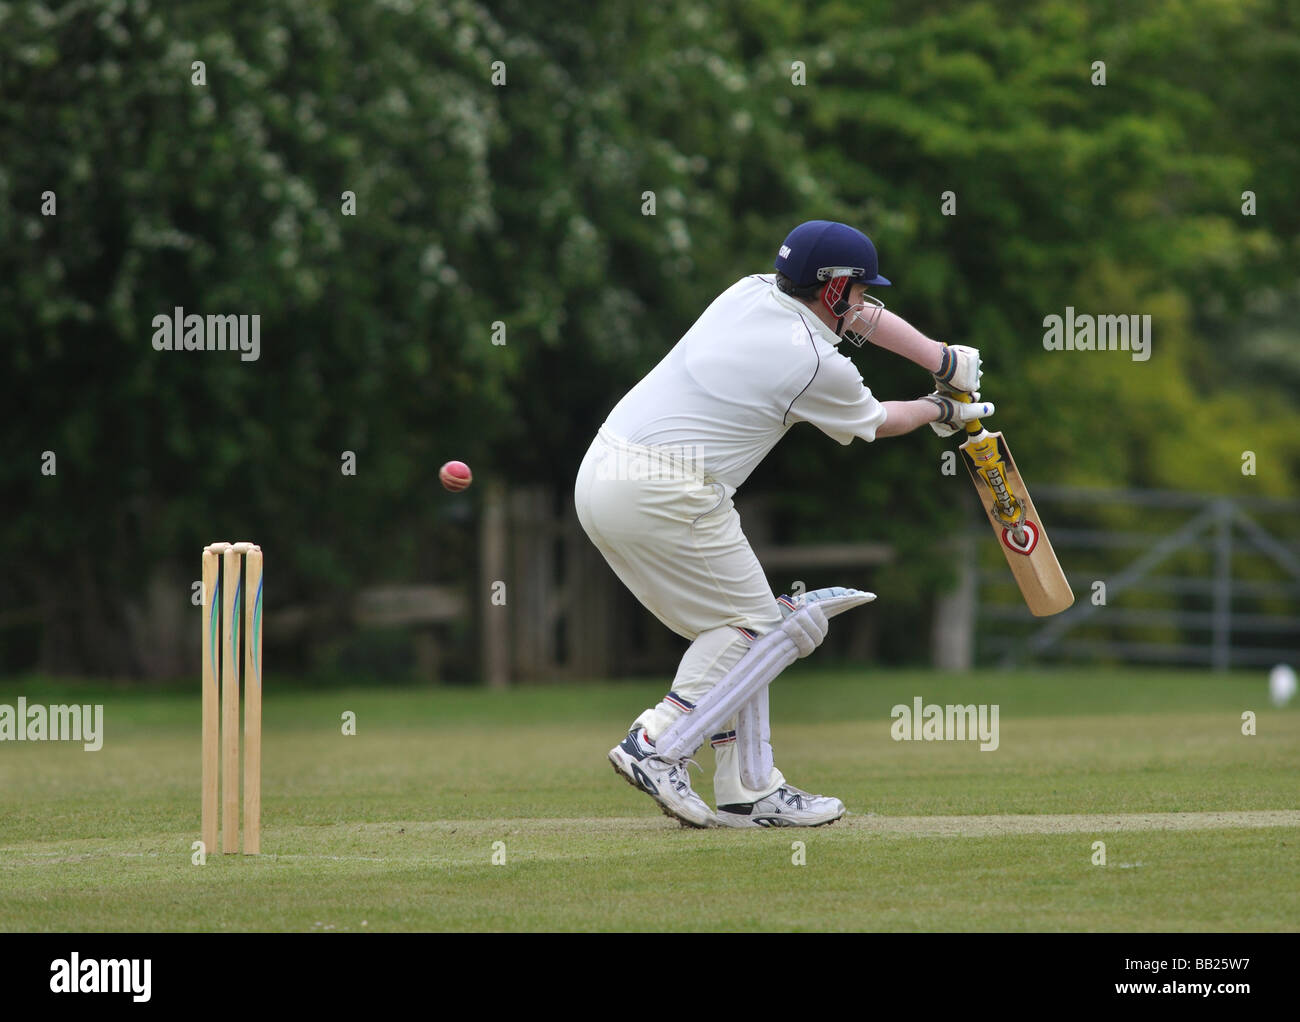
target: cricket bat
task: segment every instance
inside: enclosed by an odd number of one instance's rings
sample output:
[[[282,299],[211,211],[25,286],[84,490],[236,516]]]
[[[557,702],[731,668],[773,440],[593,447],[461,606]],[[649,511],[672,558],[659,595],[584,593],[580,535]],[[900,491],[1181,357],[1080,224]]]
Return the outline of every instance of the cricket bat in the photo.
[[[1036,616],[1048,616],[1062,612],[1074,603],[1073,594],[1001,432],[989,433],[977,419],[967,424],[968,438],[960,448],[978,494],[1019,588],[1032,614]],[[969,403],[970,395],[951,395],[957,399]]]

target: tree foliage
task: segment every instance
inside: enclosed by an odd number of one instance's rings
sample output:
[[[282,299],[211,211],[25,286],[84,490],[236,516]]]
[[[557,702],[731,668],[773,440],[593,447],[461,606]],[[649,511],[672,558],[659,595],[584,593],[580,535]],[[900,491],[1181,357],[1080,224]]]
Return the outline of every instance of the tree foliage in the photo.
[[[436,465],[453,456],[472,462],[480,480],[568,486],[590,437],[613,402],[671,346],[711,298],[747,271],[767,270],[783,234],[804,218],[846,219],[874,236],[893,287],[886,302],[933,336],[985,351],[987,392],[1031,479],[1294,494],[1298,472],[1295,351],[1297,120],[1292,94],[1300,51],[1295,8],[1262,0],[1076,4],[746,2],[566,5],[279,0],[262,5],[73,0],[67,4],[0,4],[0,321],[4,335],[7,458],[0,467],[6,578],[0,646],[6,667],[41,656],[47,665],[139,669],[122,621],[159,571],[187,579],[201,543],[251,534],[278,552],[276,584],[288,599],[384,578],[435,577],[469,569],[463,523],[439,510]],[[885,538],[901,547],[903,610],[920,606],[946,569],[940,536],[960,526],[952,494],[967,482],[938,476],[940,445],[930,433],[844,450],[801,426],[751,481],[776,497],[785,538]],[[1065,310],[1153,315],[1153,357],[1043,351],[1043,318]],[[154,351],[151,319],[178,306],[197,313],[261,315],[261,358]],[[927,392],[926,374],[878,350],[857,356],[867,384],[885,399]],[[1243,448],[1258,452],[1258,477],[1237,471]],[[1259,215],[1241,216],[1244,190],[1258,193]],[[340,473],[342,452],[357,452],[357,476]],[[58,475],[40,474],[43,451],[57,454]],[[1106,85],[1091,84],[1094,60],[1107,62]],[[941,194],[952,191],[958,215],[940,215]],[[58,216],[42,216],[43,193],[56,194]],[[356,216],[343,215],[344,192],[356,194]]]

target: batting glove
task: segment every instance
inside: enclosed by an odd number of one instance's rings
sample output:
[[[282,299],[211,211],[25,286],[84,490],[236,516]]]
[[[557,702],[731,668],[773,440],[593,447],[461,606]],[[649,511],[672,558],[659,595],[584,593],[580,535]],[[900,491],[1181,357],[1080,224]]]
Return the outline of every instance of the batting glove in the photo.
[[[933,375],[939,393],[954,392],[974,392],[980,389],[982,375],[980,351],[970,346],[944,344],[940,368]]]
[[[949,437],[960,431],[964,431],[968,423],[977,419],[984,419],[994,414],[995,406],[990,402],[981,402],[979,392],[971,393],[971,402],[965,403],[938,391],[922,399],[934,403],[940,410],[940,418],[929,425],[941,437]]]

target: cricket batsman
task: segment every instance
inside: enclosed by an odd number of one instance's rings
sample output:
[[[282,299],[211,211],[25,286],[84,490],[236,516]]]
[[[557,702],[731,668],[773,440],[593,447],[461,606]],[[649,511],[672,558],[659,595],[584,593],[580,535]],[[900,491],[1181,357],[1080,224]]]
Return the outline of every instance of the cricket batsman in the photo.
[[[867,292],[891,283],[879,274],[877,251],[868,236],[845,224],[812,220],[796,227],[779,247],[773,275],[748,275],[719,295],[662,361],[614,407],[586,454],[575,482],[575,506],[581,525],[623,583],[664,625],[691,641],[666,696],[637,716],[625,738],[608,753],[616,772],[656,801],[664,813],[692,827],[817,826],[832,823],[846,811],[839,798],[810,794],[788,783],[773,761],[768,712],[767,686],[795,660],[808,655],[824,640],[830,618],[875,596],[846,588],[822,589],[792,598],[774,596],[741,527],[732,497],[757,465],[795,422],[809,422],[840,444],[903,435],[927,423],[945,437],[995,410],[979,400],[980,356],[976,349],[930,340]],[[868,341],[915,363],[934,375],[935,392],[910,401],[878,401],[839,346],[843,340],[859,348]],[[705,740],[714,747],[716,815],[692,788],[686,766]]]

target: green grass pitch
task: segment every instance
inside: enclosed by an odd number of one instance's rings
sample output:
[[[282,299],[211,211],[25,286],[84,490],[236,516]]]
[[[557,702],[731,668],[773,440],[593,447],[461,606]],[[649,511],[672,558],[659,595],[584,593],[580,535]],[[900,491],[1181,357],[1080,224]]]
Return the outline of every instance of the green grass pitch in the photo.
[[[262,856],[192,856],[199,829],[199,697],[146,692],[27,679],[0,684],[0,703],[104,703],[104,745],[97,753],[73,743],[0,742],[0,929],[21,931],[214,930],[384,931],[389,930],[1296,930],[1300,911],[1294,872],[1300,844],[1300,711],[1269,706],[1262,676],[1110,670],[1041,673],[835,672],[799,668],[780,680],[771,692],[777,761],[792,784],[843,798],[850,813],[835,825],[812,830],[696,831],[680,828],[612,772],[605,757],[633,717],[663,693],[652,683],[530,687],[504,693],[455,689],[288,690],[268,681],[264,720]],[[1001,747],[981,753],[976,742],[894,742],[889,709],[917,696],[936,703],[998,703]],[[711,802],[711,757],[706,747],[695,786]],[[1257,714],[1257,735],[1242,735],[1244,711]],[[356,735],[341,733],[346,711],[356,714]],[[1093,865],[1096,841],[1105,842],[1107,865]]]

